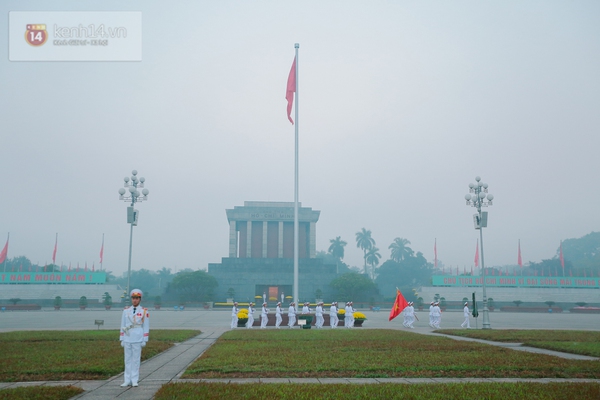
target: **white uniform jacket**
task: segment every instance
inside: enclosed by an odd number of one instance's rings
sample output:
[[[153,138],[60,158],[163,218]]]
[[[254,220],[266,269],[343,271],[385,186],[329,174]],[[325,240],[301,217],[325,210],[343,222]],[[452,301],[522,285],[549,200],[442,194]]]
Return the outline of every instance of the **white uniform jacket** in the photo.
[[[134,311],[134,307],[130,306],[124,309],[122,315],[120,335],[120,340],[128,343],[147,342],[149,338],[149,314],[148,309],[140,306],[135,307],[135,314]]]

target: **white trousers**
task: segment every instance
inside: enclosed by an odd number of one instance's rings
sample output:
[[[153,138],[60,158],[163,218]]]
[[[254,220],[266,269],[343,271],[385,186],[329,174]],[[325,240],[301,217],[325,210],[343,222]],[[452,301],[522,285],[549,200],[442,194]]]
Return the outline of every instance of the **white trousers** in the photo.
[[[289,316],[289,319],[288,326],[291,327],[295,324],[296,320],[296,316],[294,314],[293,316]]]
[[[275,326],[278,327],[279,327],[282,321],[282,318],[280,314],[276,314],[276,322]]]
[[[237,327],[238,319],[237,314],[236,316],[232,316],[231,329],[233,329]]]
[[[324,319],[323,315],[317,315],[316,318],[316,326],[317,328],[321,328],[322,327],[324,323]]]
[[[470,328],[470,319],[468,315],[466,317],[465,315],[465,320],[461,325],[461,327],[465,327]]]
[[[124,377],[124,383],[130,383],[137,384],[139,380],[139,374],[141,355],[141,342],[132,343],[124,342],[124,362],[125,366]]]
[[[268,316],[266,315],[262,315],[261,313],[261,328],[266,328],[268,320]]]
[[[353,328],[354,320],[353,316],[354,315],[350,314],[345,317],[346,325],[347,328]]]
[[[337,316],[337,314],[330,314],[330,324],[331,328],[335,328],[338,326],[339,320]]]
[[[251,329],[253,325],[254,321],[254,316],[249,314],[248,316],[248,320],[246,326],[249,329]]]

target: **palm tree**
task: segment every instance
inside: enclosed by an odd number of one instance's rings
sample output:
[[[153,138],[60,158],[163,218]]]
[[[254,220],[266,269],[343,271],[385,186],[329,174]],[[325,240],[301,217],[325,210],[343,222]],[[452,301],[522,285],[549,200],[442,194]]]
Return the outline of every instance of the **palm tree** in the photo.
[[[380,255],[379,250],[377,247],[373,246],[367,253],[365,257],[366,263],[372,268],[370,269],[371,273],[370,272],[371,279],[374,279],[374,273],[375,267],[379,264],[379,260],[381,257],[381,253]]]
[[[387,248],[391,249],[391,259],[397,262],[399,262],[413,256],[414,252],[408,245],[410,245],[410,241],[406,239],[397,237],[399,238],[394,238],[394,242]]]
[[[340,236],[339,236],[334,239],[330,239],[331,244],[328,250],[329,253],[334,257],[339,260],[343,259],[344,257],[344,248],[347,244],[347,242],[343,241]]]
[[[367,260],[366,262],[367,251],[374,247],[375,241],[371,236],[371,231],[364,228],[362,230],[356,233],[356,239],[357,247],[363,249],[364,255],[364,273],[367,273]]]

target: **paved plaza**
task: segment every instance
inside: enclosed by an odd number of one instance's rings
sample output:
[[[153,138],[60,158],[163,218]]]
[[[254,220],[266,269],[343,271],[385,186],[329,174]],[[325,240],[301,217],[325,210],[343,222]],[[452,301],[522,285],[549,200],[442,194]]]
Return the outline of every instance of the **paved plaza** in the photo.
[[[73,385],[83,388],[86,392],[74,398],[89,400],[114,398],[143,400],[152,398],[162,385],[171,382],[190,382],[269,383],[277,382],[296,383],[367,383],[371,384],[384,383],[440,383],[459,382],[464,380],[453,378],[413,379],[399,378],[379,378],[365,379],[351,378],[323,379],[313,378],[259,379],[189,380],[180,378],[186,368],[223,334],[230,329],[230,310],[200,310],[188,309],[181,311],[165,310],[151,311],[151,329],[197,329],[203,331],[200,335],[176,346],[142,363],[140,374],[140,386],[136,388],[121,388],[122,374],[103,381],[77,381],[0,383],[0,389],[36,385]],[[57,311],[49,310],[0,313],[0,332],[19,330],[79,330],[96,329],[95,320],[103,320],[100,329],[119,330],[121,310],[65,310]],[[549,329],[600,330],[600,315],[593,315],[562,313],[553,314],[541,313],[510,313],[494,312],[489,314],[492,329]],[[428,324],[428,312],[416,312],[420,320],[415,323],[415,330],[402,327],[402,315],[388,322],[389,310],[379,312],[364,311],[367,317],[363,329],[391,329],[406,330],[423,334],[435,334]],[[594,358],[525,347],[513,344],[479,341],[518,350],[547,354],[572,359],[590,359]],[[441,328],[459,328],[463,320],[462,311],[443,313]],[[467,378],[468,382],[519,382],[523,381],[550,382],[583,381],[559,379],[477,379]],[[478,320],[472,319],[471,327],[481,326],[481,315]],[[453,337],[457,340],[480,341],[472,339]],[[119,338],[115,332],[115,342]]]

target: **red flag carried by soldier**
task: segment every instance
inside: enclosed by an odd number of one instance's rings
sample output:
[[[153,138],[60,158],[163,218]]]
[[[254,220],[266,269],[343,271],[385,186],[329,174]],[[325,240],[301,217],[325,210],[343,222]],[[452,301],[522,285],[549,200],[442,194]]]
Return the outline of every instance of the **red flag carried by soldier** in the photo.
[[[389,320],[390,321],[396,317],[408,306],[408,302],[407,302],[402,294],[398,288],[397,290],[397,295],[394,304],[390,313]]]

